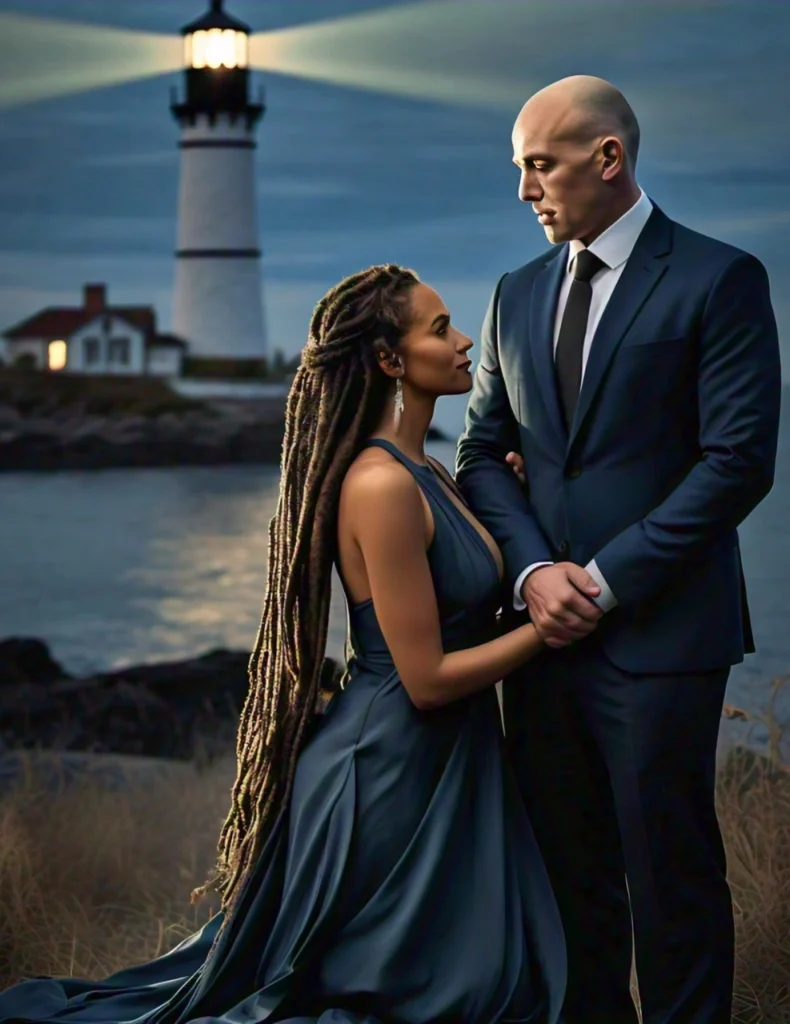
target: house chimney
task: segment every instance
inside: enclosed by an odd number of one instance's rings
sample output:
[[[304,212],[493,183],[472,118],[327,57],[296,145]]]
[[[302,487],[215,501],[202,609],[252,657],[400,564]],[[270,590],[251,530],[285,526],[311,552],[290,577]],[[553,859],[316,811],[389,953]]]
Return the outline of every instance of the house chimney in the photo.
[[[86,284],[84,287],[84,307],[87,312],[94,314],[100,313],[105,309],[106,303],[106,284]]]

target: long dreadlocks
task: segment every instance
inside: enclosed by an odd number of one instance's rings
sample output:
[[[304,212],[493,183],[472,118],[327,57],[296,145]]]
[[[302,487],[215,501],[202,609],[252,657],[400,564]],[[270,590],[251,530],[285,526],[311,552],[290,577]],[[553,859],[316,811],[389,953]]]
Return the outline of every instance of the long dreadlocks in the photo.
[[[278,507],[269,525],[267,587],[261,621],[249,667],[250,686],[240,721],[237,740],[237,772],[229,814],[220,833],[216,874],[195,896],[214,888],[221,892],[223,909],[229,910],[260,853],[278,813],[290,796],[297,761],[309,722],[315,713],[324,666],[340,487],[347,470],[380,419],[389,382],[378,366],[378,353],[391,353],[410,325],[410,291],[419,280],[412,271],[393,265],[380,265],[347,277],[320,300],[311,319],[308,341],[287,399]]]

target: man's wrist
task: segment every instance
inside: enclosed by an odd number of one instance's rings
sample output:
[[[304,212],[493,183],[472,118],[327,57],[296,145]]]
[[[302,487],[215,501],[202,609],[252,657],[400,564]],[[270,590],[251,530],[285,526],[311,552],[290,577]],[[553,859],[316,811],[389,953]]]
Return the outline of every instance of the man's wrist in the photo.
[[[516,581],[514,588],[513,599],[513,603],[515,611],[524,611],[527,607],[527,602],[524,596],[525,585],[529,576],[538,569],[555,564],[551,562],[544,561],[530,564],[519,576]]]
[[[531,567],[529,572],[522,582],[521,589],[522,598],[526,601],[526,596],[528,588],[528,581],[544,568],[551,567],[556,563],[550,563],[541,563]]]

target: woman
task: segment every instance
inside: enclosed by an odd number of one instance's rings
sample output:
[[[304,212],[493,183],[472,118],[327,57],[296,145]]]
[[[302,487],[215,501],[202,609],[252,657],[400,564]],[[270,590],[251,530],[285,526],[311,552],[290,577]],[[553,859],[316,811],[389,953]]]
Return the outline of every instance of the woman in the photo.
[[[270,526],[267,594],[251,666],[251,686],[238,731],[238,768],[230,812],[220,837],[216,885],[222,893],[223,911],[172,953],[99,982],[42,980],[27,981],[0,995],[0,1018],[97,1024],[210,1021],[348,1024],[448,1022],[557,1021],[565,985],[565,950],[559,917],[525,812],[502,760],[500,719],[494,684],[539,650],[541,643],[530,624],[497,637],[496,613],[501,601],[502,560],[493,540],[468,512],[446,471],[424,455],[424,442],[439,395],[465,393],[471,388],[469,339],[456,330],[440,297],[408,270],[385,264],[348,277],[319,301],[288,401],[279,504]],[[343,685],[314,729],[326,643],[332,566],[337,565],[349,607],[351,653]]]

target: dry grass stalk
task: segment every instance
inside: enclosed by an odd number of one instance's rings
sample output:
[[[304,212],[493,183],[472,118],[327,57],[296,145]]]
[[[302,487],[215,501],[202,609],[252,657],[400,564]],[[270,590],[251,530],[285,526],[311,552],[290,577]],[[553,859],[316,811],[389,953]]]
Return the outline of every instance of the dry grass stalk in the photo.
[[[132,964],[160,955],[202,924],[212,909],[190,907],[190,891],[211,869],[219,829],[226,812],[234,768],[227,762],[215,764],[207,775],[183,765],[154,785],[133,781],[121,792],[111,792],[88,779],[55,794],[40,789],[30,773],[15,790],[0,798],[0,988],[29,975],[45,974],[101,977]]]

